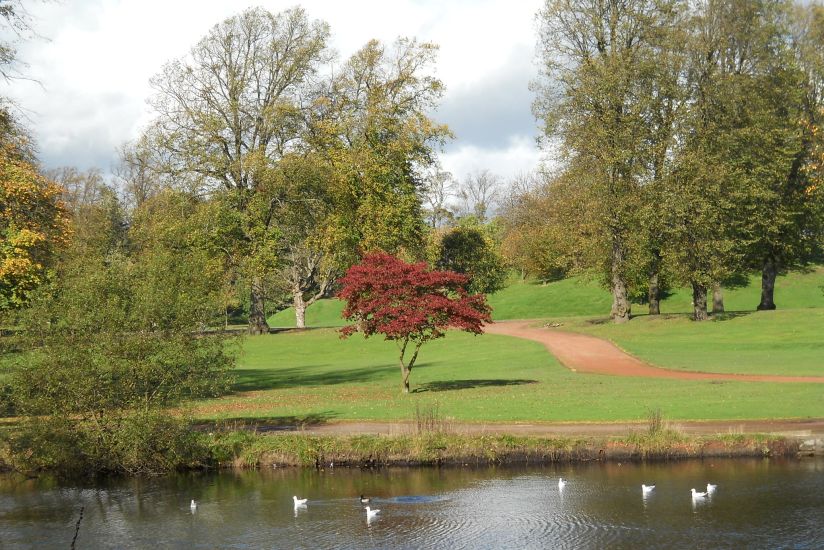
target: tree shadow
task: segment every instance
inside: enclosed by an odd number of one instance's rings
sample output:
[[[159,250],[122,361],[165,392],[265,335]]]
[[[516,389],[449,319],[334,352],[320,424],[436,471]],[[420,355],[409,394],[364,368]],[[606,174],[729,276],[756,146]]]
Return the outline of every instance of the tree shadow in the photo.
[[[693,312],[669,312],[656,315],[650,315],[646,313],[633,314],[630,319],[646,319],[664,321],[668,320],[683,319],[692,320]],[[756,310],[740,310],[736,311],[727,311],[720,313],[716,313],[708,312],[710,321],[724,321],[746,316],[756,313]],[[613,320],[607,316],[603,318],[598,318],[588,319],[584,321],[587,325],[603,325],[612,324]]]
[[[751,315],[757,312],[754,310],[743,310],[741,311],[727,311],[720,313],[711,314],[711,318],[716,321],[724,321],[734,319]]]
[[[609,317],[597,317],[599,318],[594,318],[585,320],[586,323],[590,325],[603,325],[612,322],[612,319]]]
[[[496,387],[531,384],[538,383],[538,380],[520,379],[470,379],[468,380],[460,380],[438,381],[431,382],[419,385],[415,392],[421,392],[430,391],[435,392],[490,387]]]
[[[330,365],[311,365],[307,366],[273,369],[236,369],[232,372],[237,376],[232,388],[236,392],[330,385],[358,382],[366,382],[381,378],[390,372],[394,372],[396,368],[392,366],[380,367],[375,366],[351,369],[331,369],[327,371],[316,372],[320,369],[330,368]]]

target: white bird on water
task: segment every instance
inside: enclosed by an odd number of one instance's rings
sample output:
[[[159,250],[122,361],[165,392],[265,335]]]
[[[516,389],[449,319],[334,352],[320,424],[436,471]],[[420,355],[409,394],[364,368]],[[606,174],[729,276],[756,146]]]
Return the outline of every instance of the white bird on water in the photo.
[[[296,496],[293,496],[294,505],[295,507],[306,506],[308,499],[304,498],[305,499],[300,499]]]
[[[190,509],[193,513],[194,512],[197,510],[197,504],[195,500],[193,499],[192,498],[190,505]]]
[[[650,493],[654,490],[656,486],[654,484],[652,485],[648,485],[642,484],[642,494],[646,495]]]
[[[366,506],[365,509],[366,510],[367,520],[375,518],[380,511],[380,509],[372,509],[368,506]]]
[[[707,487],[707,491],[706,491],[708,495],[712,495],[715,491],[717,488],[717,484],[712,484],[708,483],[706,489]]]
[[[691,490],[692,499],[695,500],[700,500],[706,498],[707,494],[706,492],[697,492],[693,487]]]
[[[558,482],[558,486],[559,490],[563,490],[564,488],[567,483],[567,481],[562,478],[559,478]]]

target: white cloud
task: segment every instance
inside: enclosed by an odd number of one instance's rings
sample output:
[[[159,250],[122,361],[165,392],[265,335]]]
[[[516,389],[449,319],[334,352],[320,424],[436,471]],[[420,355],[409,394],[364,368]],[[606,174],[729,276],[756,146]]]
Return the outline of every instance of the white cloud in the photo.
[[[527,137],[510,137],[506,146],[498,148],[485,148],[474,145],[461,145],[445,153],[441,157],[443,168],[453,174],[456,179],[462,180],[469,174],[478,170],[487,169],[507,181],[517,174],[531,171],[537,169],[543,156],[536,146],[535,140]]]
[[[36,4],[31,7],[37,32],[50,40],[31,40],[20,48],[21,59],[29,65],[25,72],[43,85],[22,81],[12,82],[7,92],[28,112],[43,162],[48,166],[71,164],[84,168],[95,166],[108,171],[115,159],[115,147],[136,136],[151,114],[145,102],[151,93],[148,82],[166,61],[180,57],[215,24],[249,6],[261,4],[273,12],[294,6],[295,1],[153,0],[81,0]],[[372,37],[389,42],[402,35],[438,43],[441,47],[437,71],[447,90],[438,119],[454,126],[458,137],[444,156],[444,163],[456,166],[456,176],[475,159],[503,175],[510,173],[508,166],[523,166],[538,158],[531,141],[537,129],[528,112],[531,98],[525,87],[535,74],[532,66],[535,38],[534,15],[541,5],[541,0],[366,0],[346,2],[307,0],[302,3],[310,16],[330,23],[334,47],[346,58]]]

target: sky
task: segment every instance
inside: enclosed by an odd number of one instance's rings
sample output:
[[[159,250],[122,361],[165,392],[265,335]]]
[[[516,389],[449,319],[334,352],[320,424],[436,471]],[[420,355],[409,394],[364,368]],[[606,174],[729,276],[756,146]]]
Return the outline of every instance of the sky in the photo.
[[[166,62],[183,56],[214,25],[252,5],[276,12],[295,6],[297,2],[208,0],[48,0],[28,7],[37,36],[19,43],[20,72],[34,81],[18,79],[2,85],[27,116],[26,124],[33,132],[43,167],[75,166],[81,169],[98,168],[107,174],[117,162],[116,147],[136,137],[151,118],[149,81]],[[505,179],[537,167],[542,157],[536,143],[538,128],[531,111],[533,95],[527,87],[537,74],[535,51],[537,36],[535,17],[542,0],[306,0],[300,3],[311,19],[322,19],[331,25],[332,44],[342,62],[372,38],[391,43],[399,35],[437,43],[440,49],[436,72],[447,88],[433,119],[448,124],[457,137],[446,146],[441,156],[442,166],[460,180],[473,171],[488,169]]]

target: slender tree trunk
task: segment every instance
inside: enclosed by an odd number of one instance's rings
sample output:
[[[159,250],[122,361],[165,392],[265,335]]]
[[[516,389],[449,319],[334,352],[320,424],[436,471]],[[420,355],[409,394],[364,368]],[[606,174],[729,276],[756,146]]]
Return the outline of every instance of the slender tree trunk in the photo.
[[[648,297],[649,315],[660,315],[660,270],[661,258],[659,250],[652,250],[652,261],[648,284]]]
[[[249,334],[254,335],[265,334],[269,332],[269,327],[265,317],[265,303],[262,282],[259,277],[254,277],[252,280],[250,296],[250,304],[249,323],[248,330]]]
[[[660,315],[660,299],[659,276],[657,270],[650,274],[648,292],[649,315]]]
[[[756,310],[775,310],[776,306],[774,302],[774,290],[777,273],[777,268],[775,258],[770,254],[765,257],[762,269],[761,300]]]
[[[712,313],[716,314],[725,312],[723,297],[723,291],[720,283],[714,283],[713,288],[713,298]]]
[[[410,393],[409,377],[412,369],[407,369],[405,365],[401,364],[402,379],[403,385],[403,393]]]
[[[704,321],[708,319],[707,304],[707,291],[706,287],[696,282],[692,282],[693,296],[693,319],[696,321]]]
[[[424,342],[420,341],[416,343],[415,349],[408,363],[404,362],[405,351],[406,351],[409,340],[407,339],[400,348],[400,354],[399,361],[402,375],[403,393],[410,393],[410,386],[409,379],[411,371],[416,361],[420,349]]]
[[[299,289],[295,289],[293,292],[293,303],[296,319],[296,328],[302,329],[306,327],[305,317],[307,306],[305,299],[304,301],[303,292]]]
[[[613,298],[611,313],[611,317],[615,323],[623,323],[629,321],[631,312],[631,307],[628,296],[626,284],[622,271],[622,267],[624,263],[624,253],[622,244],[618,236],[613,235],[612,241],[611,276],[611,287]]]
[[[400,347],[399,362],[401,370],[402,378],[403,389],[403,393],[409,393],[410,388],[409,383],[410,369],[408,369],[404,360],[405,353],[408,343],[408,339],[406,339]]]

